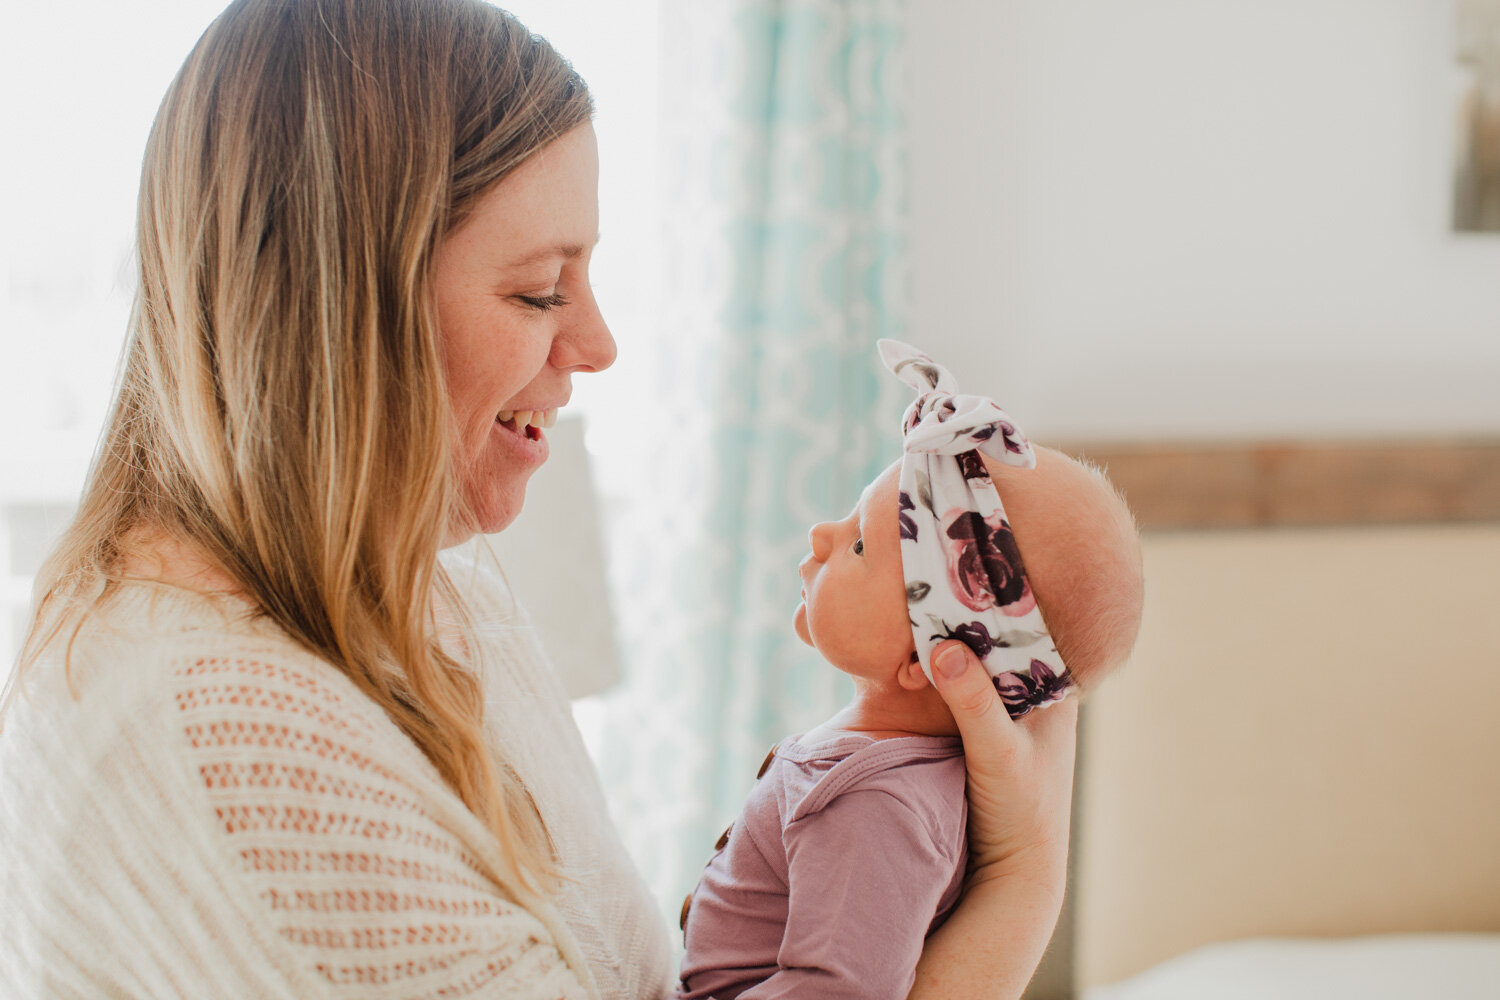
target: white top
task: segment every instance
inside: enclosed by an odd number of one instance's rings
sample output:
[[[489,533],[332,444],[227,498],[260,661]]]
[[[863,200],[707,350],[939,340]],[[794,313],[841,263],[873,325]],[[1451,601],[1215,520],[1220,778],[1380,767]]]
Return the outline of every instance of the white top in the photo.
[[[498,844],[411,741],[335,667],[303,650],[270,622],[245,620],[245,604],[141,584],[125,585],[103,614],[92,617],[73,645],[71,698],[57,652],[29,667],[0,737],[0,997],[246,997],[309,1000],[359,997],[662,998],[676,981],[666,929],[646,888],[620,845],[564,695],[522,613],[490,576],[458,568],[456,574],[485,626],[469,642],[481,652],[488,731],[496,753],[518,772],[550,829],[571,882],[551,903],[522,909],[502,876]]]

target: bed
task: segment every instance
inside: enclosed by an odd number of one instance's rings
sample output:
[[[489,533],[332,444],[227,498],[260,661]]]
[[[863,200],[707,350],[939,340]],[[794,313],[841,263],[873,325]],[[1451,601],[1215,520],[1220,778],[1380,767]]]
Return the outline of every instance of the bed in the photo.
[[[1133,662],[1083,705],[1070,903],[1029,999],[1143,1000],[1353,997],[1386,1000],[1500,1000],[1500,442],[1364,444],[1076,448],[1107,464],[1142,521],[1148,577],[1147,615]]]
[[[1500,995],[1500,935],[1452,933],[1446,934],[1380,935],[1328,940],[1301,938],[1255,938],[1205,946],[1159,964],[1121,982],[1084,989],[1081,1000],[1346,1000],[1493,1000]]]

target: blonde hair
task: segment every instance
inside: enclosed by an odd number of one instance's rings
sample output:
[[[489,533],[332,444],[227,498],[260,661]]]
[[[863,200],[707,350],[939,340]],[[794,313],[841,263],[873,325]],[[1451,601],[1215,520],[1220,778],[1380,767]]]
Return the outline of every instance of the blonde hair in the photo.
[[[147,142],[138,211],[139,282],[117,394],[75,518],[38,575],[38,595],[18,674],[72,623],[72,637],[120,580],[127,533],[155,530],[203,552],[286,634],[340,669],[414,741],[473,812],[494,831],[519,882],[532,891],[558,876],[547,832],[518,777],[498,766],[485,745],[480,681],[439,646],[434,619],[435,593],[466,623],[461,598],[436,559],[448,523],[463,512],[449,441],[452,426],[430,284],[434,250],[486,193],[544,144],[592,118],[591,100],[581,79],[552,48],[505,12],[473,0],[236,0],[204,32],[166,93]]]

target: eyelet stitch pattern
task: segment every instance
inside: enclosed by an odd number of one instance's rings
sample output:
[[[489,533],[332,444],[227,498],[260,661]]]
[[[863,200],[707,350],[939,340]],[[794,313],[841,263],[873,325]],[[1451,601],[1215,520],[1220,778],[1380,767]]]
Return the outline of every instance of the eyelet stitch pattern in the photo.
[[[178,666],[174,700],[193,764],[241,873],[250,884],[280,938],[340,997],[460,997],[497,995],[569,999],[586,995],[539,921],[508,898],[489,878],[456,833],[444,827],[410,776],[432,766],[371,703],[335,676],[319,677],[313,668],[250,657],[199,657]]]

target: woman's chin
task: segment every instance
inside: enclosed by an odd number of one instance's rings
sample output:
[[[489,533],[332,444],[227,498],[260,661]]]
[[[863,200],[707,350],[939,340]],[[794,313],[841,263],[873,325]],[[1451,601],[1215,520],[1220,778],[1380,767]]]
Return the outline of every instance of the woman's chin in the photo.
[[[473,538],[478,533],[458,525],[450,524],[445,531],[444,535],[439,547],[442,550],[454,548],[464,544]]]
[[[445,533],[444,548],[461,544],[477,534],[495,534],[509,527],[520,515],[525,496],[525,483],[480,497],[468,499],[465,510],[454,514]]]

